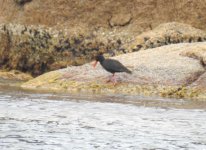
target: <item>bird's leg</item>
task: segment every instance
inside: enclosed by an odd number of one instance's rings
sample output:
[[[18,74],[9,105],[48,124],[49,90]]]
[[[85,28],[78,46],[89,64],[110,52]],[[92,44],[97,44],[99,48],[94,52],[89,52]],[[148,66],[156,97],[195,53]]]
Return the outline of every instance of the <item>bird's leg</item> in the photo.
[[[117,80],[114,72],[112,75],[113,76],[110,76],[108,80],[105,82],[109,83],[107,82],[112,82],[114,86],[115,84],[116,86]]]
[[[113,75],[108,77],[110,78],[107,80],[106,79],[106,83],[111,82],[113,77]]]
[[[117,82],[116,77],[114,72],[112,77],[113,85],[115,86]]]
[[[99,61],[95,61],[93,65],[92,63],[93,68],[95,68],[98,62]]]

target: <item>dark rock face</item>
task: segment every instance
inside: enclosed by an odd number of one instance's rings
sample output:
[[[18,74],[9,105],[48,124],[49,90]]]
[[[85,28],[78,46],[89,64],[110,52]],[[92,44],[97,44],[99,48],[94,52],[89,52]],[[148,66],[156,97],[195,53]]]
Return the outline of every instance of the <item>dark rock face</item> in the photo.
[[[69,65],[81,65],[92,60],[94,55],[96,55],[98,51],[106,52],[112,49],[119,51],[123,51],[119,48],[121,47],[121,42],[113,40],[113,41],[108,40],[104,41],[96,39],[94,35],[90,35],[86,36],[80,35],[71,36],[66,30],[55,30],[51,28],[47,28],[40,26],[32,26],[14,25],[11,24],[7,25],[0,25],[0,69],[12,69],[19,70],[24,72],[28,72],[35,76],[43,73],[49,71],[65,67]]]

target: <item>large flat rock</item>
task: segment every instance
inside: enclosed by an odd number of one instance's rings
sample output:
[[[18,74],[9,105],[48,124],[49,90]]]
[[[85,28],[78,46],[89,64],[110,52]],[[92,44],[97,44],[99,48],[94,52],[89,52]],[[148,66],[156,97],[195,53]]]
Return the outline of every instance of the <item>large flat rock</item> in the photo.
[[[75,67],[74,66],[59,70],[47,73],[28,82],[22,85],[22,87],[26,88],[60,90],[65,90],[69,92],[86,92],[110,94],[112,93],[127,94],[137,94],[152,95],[150,94],[165,96],[169,96],[201,99],[205,99],[205,95],[201,87],[205,86],[205,82],[198,83],[198,80],[206,80],[204,75],[205,71],[203,60],[205,60],[206,46],[206,42],[200,42],[202,43],[175,44],[147,50],[122,55],[112,58],[119,60],[133,72],[132,75],[124,73],[117,73],[118,84],[114,86],[112,83],[107,83],[105,82],[110,75],[110,73],[106,72],[99,64],[96,69],[92,68],[91,64],[86,64],[81,66]],[[200,56],[198,57],[191,57],[191,52],[195,56]]]

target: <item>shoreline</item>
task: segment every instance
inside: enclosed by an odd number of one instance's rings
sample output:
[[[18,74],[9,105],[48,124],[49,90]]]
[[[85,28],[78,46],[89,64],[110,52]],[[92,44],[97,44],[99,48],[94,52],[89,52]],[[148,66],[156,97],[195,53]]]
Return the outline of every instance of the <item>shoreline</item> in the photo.
[[[76,101],[86,101],[90,103],[94,102],[101,103],[113,103],[129,105],[134,105],[140,107],[148,107],[170,109],[206,109],[206,101],[187,99],[181,99],[165,97],[161,97],[156,95],[150,96],[130,94],[131,95],[121,94],[106,94],[76,93],[70,93],[62,91],[43,90],[41,89],[26,89],[19,87],[20,84],[18,80],[16,85],[13,80],[11,84],[4,84],[1,80],[0,83],[0,88],[3,93],[6,93],[14,95],[17,93],[22,93],[22,96],[29,94],[29,95],[33,95],[37,94],[37,96],[47,96],[57,98],[60,100],[64,101],[68,99],[73,99]],[[12,80],[7,80],[7,83],[10,81]]]

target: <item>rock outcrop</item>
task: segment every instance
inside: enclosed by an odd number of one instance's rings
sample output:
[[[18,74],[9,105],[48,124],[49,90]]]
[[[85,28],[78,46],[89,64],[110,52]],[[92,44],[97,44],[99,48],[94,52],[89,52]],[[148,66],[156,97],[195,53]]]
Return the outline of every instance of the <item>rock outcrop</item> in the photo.
[[[145,32],[138,36],[131,42],[127,45],[126,43],[126,47],[131,51],[145,50],[146,49],[160,47],[166,45],[181,43],[185,43],[200,42],[206,41],[206,32],[202,30],[198,29],[195,28],[189,25],[180,23],[172,22],[171,23],[167,23],[159,25],[159,26],[152,30],[147,32]]]
[[[121,55],[113,58],[120,61],[134,72],[130,75],[124,73],[118,74],[118,83],[115,87],[112,83],[105,83],[106,80],[110,74],[103,70],[100,65],[94,70],[90,64],[86,64],[82,66],[74,67],[67,67],[67,68],[45,74],[22,85],[22,87],[26,88],[58,90],[62,90],[70,92],[86,92],[108,94],[108,93],[112,94],[116,93],[121,94],[133,94],[156,95],[173,97],[201,99],[206,100],[206,89],[205,66],[204,61],[206,57],[206,42],[199,42],[201,43],[175,44],[147,50],[148,51],[142,51]]]
[[[177,43],[188,42],[200,42],[206,40],[206,34],[204,31],[197,29],[185,24],[177,23],[167,23],[159,26],[153,30],[142,34],[136,37],[135,40],[122,40],[116,37],[114,33],[105,32],[101,31],[88,33],[87,35],[77,34],[72,33],[67,30],[59,30],[52,28],[41,26],[31,26],[8,24],[4,24],[0,25],[0,68],[10,70],[18,70],[24,72],[30,73],[34,76],[36,76],[46,72],[66,67],[72,65],[81,65],[91,61],[96,54],[100,51],[109,53],[112,55],[117,55],[130,52],[151,48]]]

